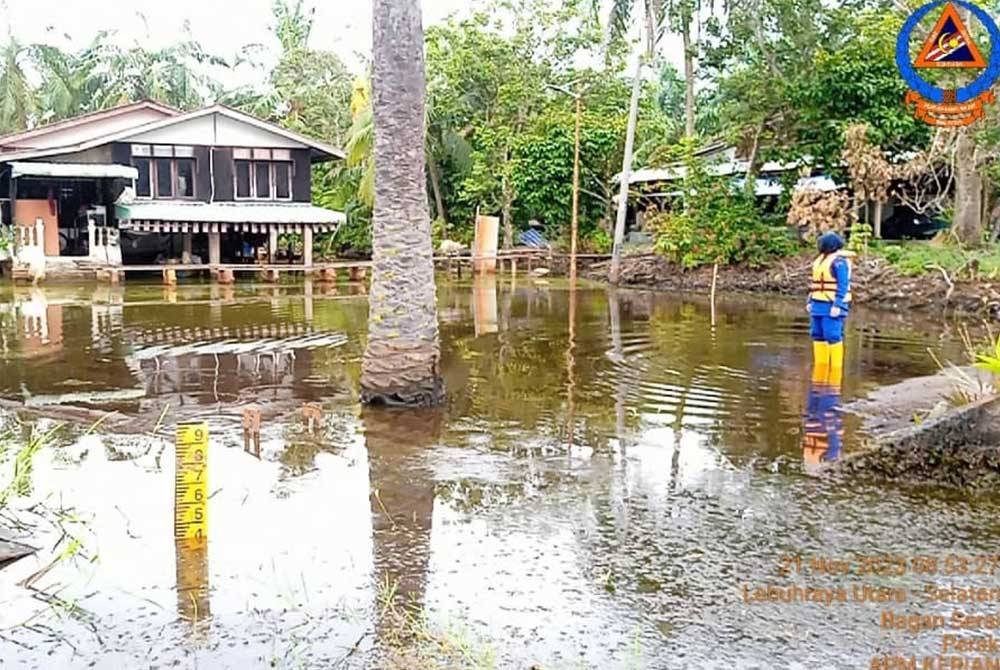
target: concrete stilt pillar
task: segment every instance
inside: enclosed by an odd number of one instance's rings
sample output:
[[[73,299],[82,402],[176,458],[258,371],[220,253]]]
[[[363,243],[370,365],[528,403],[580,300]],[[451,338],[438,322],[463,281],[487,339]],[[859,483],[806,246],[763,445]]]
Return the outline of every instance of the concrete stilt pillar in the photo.
[[[221,264],[221,234],[217,232],[210,232],[208,235],[208,244],[209,264],[214,266]]]
[[[275,263],[276,261],[278,249],[278,231],[276,227],[272,226],[269,229],[268,258],[270,263]]]
[[[313,231],[311,226],[307,225],[303,227],[303,263],[306,268],[311,268],[313,264]]]
[[[193,235],[190,233],[182,233],[182,264],[190,264],[192,261]]]

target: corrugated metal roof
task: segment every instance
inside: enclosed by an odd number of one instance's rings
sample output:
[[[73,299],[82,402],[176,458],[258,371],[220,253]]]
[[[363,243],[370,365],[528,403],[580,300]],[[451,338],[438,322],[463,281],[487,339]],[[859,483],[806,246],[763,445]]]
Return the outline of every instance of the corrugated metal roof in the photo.
[[[16,178],[26,176],[66,178],[118,178],[134,180],[138,178],[138,172],[136,168],[131,166],[115,164],[48,163],[40,162],[14,162],[10,164],[12,170],[11,177]]]
[[[118,218],[124,220],[146,220],[188,222],[274,224],[338,224],[347,221],[343,213],[303,203],[269,203],[237,202],[215,203],[165,201],[137,202],[117,206]]]

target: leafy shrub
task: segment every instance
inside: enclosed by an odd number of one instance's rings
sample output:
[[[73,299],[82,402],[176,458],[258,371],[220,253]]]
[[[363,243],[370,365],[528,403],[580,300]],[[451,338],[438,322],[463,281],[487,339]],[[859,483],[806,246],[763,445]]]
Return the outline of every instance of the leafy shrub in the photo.
[[[711,177],[688,150],[685,162],[687,169],[682,188],[684,202],[674,211],[668,211],[653,215],[648,221],[654,233],[656,250],[687,269],[718,262],[724,264],[746,263],[756,268],[777,257],[784,256],[794,252],[797,246],[784,226],[770,226],[756,207],[753,195],[742,189],[737,189],[726,181]]]
[[[586,253],[605,254],[610,252],[613,245],[613,241],[610,235],[603,229],[597,228],[585,235],[580,241],[580,249],[582,253]]]

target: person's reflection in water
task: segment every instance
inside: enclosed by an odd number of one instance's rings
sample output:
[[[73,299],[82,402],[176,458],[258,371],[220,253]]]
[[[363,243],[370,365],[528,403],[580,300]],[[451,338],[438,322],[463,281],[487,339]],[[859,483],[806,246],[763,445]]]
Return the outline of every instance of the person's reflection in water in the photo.
[[[806,472],[814,472],[821,468],[823,464],[835,461],[840,457],[842,449],[843,425],[841,407],[841,389],[843,370],[840,365],[831,365],[827,362],[818,362],[814,364],[804,424],[803,448],[803,461]]]

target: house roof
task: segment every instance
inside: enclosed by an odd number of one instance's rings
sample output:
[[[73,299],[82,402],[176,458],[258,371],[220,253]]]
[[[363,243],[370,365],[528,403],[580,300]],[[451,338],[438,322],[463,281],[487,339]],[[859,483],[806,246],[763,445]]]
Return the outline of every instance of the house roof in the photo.
[[[127,114],[138,110],[147,109],[159,112],[167,116],[175,116],[182,113],[177,109],[151,100],[143,100],[138,102],[125,104],[110,108],[87,113],[70,118],[52,122],[37,127],[0,136],[0,152],[6,147],[12,147],[15,151],[29,140],[36,139],[50,133]]]
[[[667,182],[683,179],[687,173],[686,167],[679,164],[664,168],[647,168],[634,171],[630,174],[629,184],[656,182]],[[749,166],[746,161],[732,160],[705,166],[706,173],[713,176],[745,175]],[[787,163],[767,162],[760,166],[759,173],[764,174],[769,173],[788,172],[810,164],[811,157],[804,157],[798,160]],[[615,181],[619,181],[620,175],[615,175]]]
[[[25,176],[74,178],[72,177],[91,178],[117,178],[133,180],[138,179],[138,170],[134,167],[125,165],[111,164],[25,162],[14,162],[10,164],[12,178]]]
[[[118,217],[124,221],[151,221],[254,224],[341,224],[347,219],[343,213],[303,203],[258,203],[245,201],[212,203],[167,201],[136,202],[117,206]]]
[[[341,150],[298,133],[294,132],[223,105],[214,105],[191,112],[178,114],[171,117],[99,136],[77,144],[36,150],[17,151],[7,154],[0,153],[0,160],[8,161],[17,160],[30,160],[63,154],[84,151],[113,142],[126,141],[132,137],[214,114],[218,114],[285,138],[303,145],[313,150],[313,159],[344,158],[345,154]]]

